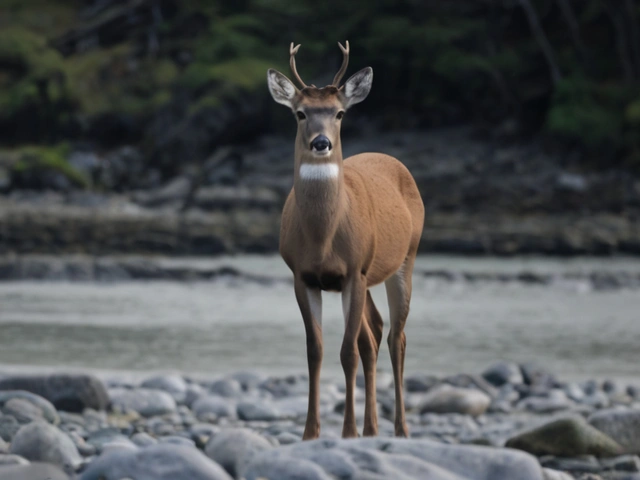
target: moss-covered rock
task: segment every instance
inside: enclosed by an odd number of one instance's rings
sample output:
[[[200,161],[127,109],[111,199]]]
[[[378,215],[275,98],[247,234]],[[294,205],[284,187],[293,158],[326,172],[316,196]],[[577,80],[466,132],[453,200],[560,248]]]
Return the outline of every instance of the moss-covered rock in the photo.
[[[67,190],[73,188],[87,188],[91,185],[89,179],[68,162],[69,147],[65,143],[54,147],[30,146],[21,148],[16,153],[16,160],[11,167],[11,188]]]

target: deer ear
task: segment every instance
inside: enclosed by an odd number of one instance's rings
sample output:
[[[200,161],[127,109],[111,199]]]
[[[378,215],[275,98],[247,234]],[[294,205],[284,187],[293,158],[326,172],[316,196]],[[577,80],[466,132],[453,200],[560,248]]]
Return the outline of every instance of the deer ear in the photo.
[[[267,77],[269,90],[273,98],[276,102],[287,106],[293,109],[293,100],[298,92],[298,90],[292,82],[283,74],[273,69],[269,69],[267,73]]]
[[[372,85],[373,75],[373,71],[371,67],[367,67],[352,75],[343,86],[344,97],[346,101],[345,104],[345,109],[363,101],[369,93]]]

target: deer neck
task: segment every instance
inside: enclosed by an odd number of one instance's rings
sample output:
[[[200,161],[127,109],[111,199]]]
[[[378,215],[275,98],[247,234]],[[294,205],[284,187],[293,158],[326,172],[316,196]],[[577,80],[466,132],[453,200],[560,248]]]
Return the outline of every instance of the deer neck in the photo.
[[[347,210],[347,195],[345,188],[342,153],[340,144],[335,145],[330,154],[325,157],[318,157],[313,155],[306,146],[299,145],[296,141],[295,157],[294,184],[295,200],[305,237],[319,247],[329,248],[341,219]]]

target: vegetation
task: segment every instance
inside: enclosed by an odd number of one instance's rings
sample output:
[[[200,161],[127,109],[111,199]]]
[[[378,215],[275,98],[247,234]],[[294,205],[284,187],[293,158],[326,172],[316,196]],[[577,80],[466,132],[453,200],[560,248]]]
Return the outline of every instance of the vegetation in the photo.
[[[137,2],[90,0],[81,4],[67,0],[0,0],[0,142],[7,144],[33,143],[48,144],[79,139],[105,143],[100,122],[109,117],[141,126],[121,141],[150,143],[144,125],[177,106],[180,114],[193,117],[215,109],[248,92],[266,98],[265,70],[271,66],[288,73],[288,47],[290,40],[304,45],[299,55],[299,70],[308,83],[328,84],[341,59],[335,41],[351,40],[351,69],[371,64],[377,76],[370,100],[358,109],[386,128],[426,127],[472,122],[496,132],[501,124],[517,124],[516,135],[537,135],[579,151],[586,166],[640,166],[640,3],[634,0],[465,0],[450,2],[396,0],[356,1],[214,0],[144,0]],[[262,122],[265,129],[274,123],[270,109]]]

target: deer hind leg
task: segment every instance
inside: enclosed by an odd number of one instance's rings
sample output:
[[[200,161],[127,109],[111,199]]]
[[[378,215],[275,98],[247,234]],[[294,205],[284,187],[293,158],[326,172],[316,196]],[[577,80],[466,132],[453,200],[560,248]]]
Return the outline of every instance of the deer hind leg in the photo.
[[[322,329],[322,305],[321,290],[307,287],[301,279],[296,279],[294,288],[296,296],[303,319],[306,333],[307,355],[309,375],[309,392],[307,417],[303,436],[303,440],[318,438],[320,431],[319,399],[320,373],[323,354]]]
[[[403,394],[403,386],[404,364],[406,345],[406,337],[404,329],[409,311],[412,285],[412,274],[414,259],[407,257],[402,265],[395,274],[385,281],[390,315],[390,330],[388,341],[394,378],[395,390],[395,436],[408,437],[408,429],[406,424]]]
[[[381,342],[383,326],[382,318],[375,306],[369,290],[367,290],[363,319],[358,339],[358,346],[362,362],[365,384],[365,411],[363,436],[374,436],[378,434],[377,406],[376,395],[376,369],[379,347]]]

